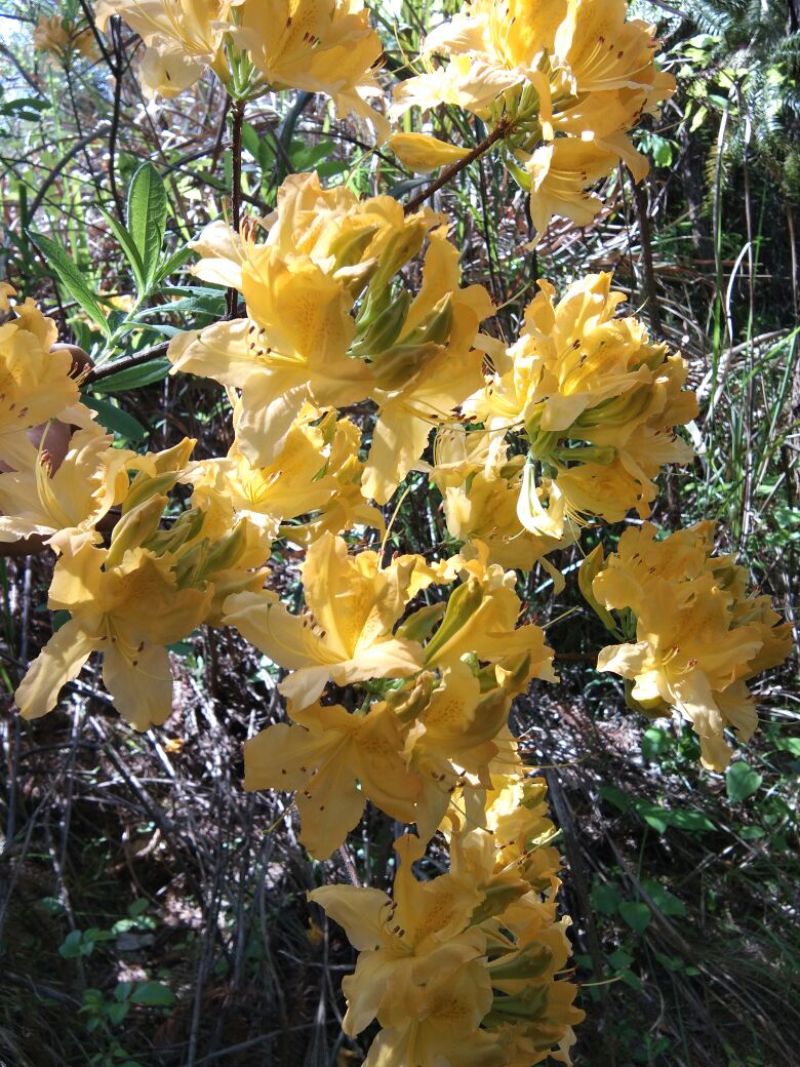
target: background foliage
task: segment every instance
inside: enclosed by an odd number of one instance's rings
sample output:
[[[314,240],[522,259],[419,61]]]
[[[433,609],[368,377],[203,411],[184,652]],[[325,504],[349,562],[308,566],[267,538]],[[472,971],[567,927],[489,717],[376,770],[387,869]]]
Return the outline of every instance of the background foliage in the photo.
[[[304,856],[278,798],[241,791],[240,741],[279,715],[275,676],[232,632],[202,633],[173,650],[180,663],[178,710],[164,731],[134,735],[91,684],[74,683],[66,709],[34,725],[21,725],[9,696],[41,638],[49,561],[33,557],[0,561],[3,604],[0,662],[5,707],[0,736],[7,775],[0,789],[4,849],[0,865],[0,1060],[26,1067],[53,1065],[345,1064],[360,1062],[360,1048],[341,1037],[338,979],[352,961],[338,931],[311,922],[304,893],[321,882],[320,866]],[[609,182],[609,206],[587,231],[557,222],[533,254],[522,251],[530,230],[523,198],[499,164],[485,159],[438,196],[454,209],[467,281],[482,281],[500,306],[494,329],[510,337],[540,275],[562,283],[583,272],[612,268],[654,330],[687,355],[704,410],[693,430],[699,457],[691,470],[670,476],[658,521],[668,527],[712,516],[795,628],[800,514],[797,214],[800,210],[800,15],[796,1],[694,0],[638,6],[660,26],[666,64],[680,85],[660,120],[637,135],[654,168],[639,190],[621,172]],[[556,695],[539,685],[515,711],[527,758],[545,768],[567,868],[565,882],[588,1021],[579,1031],[577,1063],[763,1067],[795,1062],[800,1013],[797,829],[800,705],[794,664],[760,684],[762,730],[724,777],[698,771],[694,737],[660,720],[644,732],[625,707],[621,684],[590,669],[603,635],[570,580],[547,622],[565,684]],[[148,352],[182,326],[200,326],[224,315],[224,293],[198,284],[182,269],[184,244],[208,221],[226,214],[232,174],[228,109],[220,86],[212,81],[156,108],[145,108],[135,73],[138,40],[124,26],[113,31],[100,58],[56,57],[31,48],[32,27],[42,13],[85,27],[88,4],[2,0],[0,18],[0,276],[47,306],[66,338],[97,349],[99,362]],[[387,184],[401,197],[419,182],[370,145],[365,129],[332,120],[320,99],[301,94],[264,99],[249,112],[244,134],[244,186],[247,209],[266,214],[285,175],[312,169],[370,195]],[[152,357],[97,381],[89,398],[106,424],[136,445],[164,448],[189,434],[212,454],[226,450],[227,420],[218,386],[192,377],[166,378],[167,361]],[[387,70],[402,78],[425,30],[457,3],[372,3],[384,37]],[[401,510],[393,531],[406,550],[420,550],[445,532],[423,483]],[[391,833],[375,814],[369,840],[338,857],[379,887],[387,883]],[[123,248],[119,225],[136,171],[131,211],[165,220],[162,247]],[[480,140],[482,130],[443,110],[436,133]],[[80,286],[97,296],[95,321],[77,312]],[[297,560],[287,552],[281,581],[297,586]],[[58,270],[59,255],[78,265],[71,278]],[[568,571],[579,559],[564,551],[561,566]],[[532,575],[531,602],[546,575]],[[164,182],[150,182],[147,160]]]

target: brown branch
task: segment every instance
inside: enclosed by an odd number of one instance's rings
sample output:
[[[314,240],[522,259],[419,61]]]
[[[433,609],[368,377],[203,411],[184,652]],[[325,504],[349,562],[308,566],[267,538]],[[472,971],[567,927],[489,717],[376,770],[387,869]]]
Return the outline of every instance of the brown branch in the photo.
[[[234,100],[231,107],[232,117],[232,227],[235,233],[239,233],[241,224],[242,204],[242,163],[243,145],[242,141],[245,110],[245,102],[241,100]],[[227,319],[235,319],[238,313],[239,295],[238,290],[234,287],[230,287],[227,291]]]
[[[499,141],[503,139],[512,127],[513,123],[508,120],[502,120],[494,130],[465,156],[446,167],[439,176],[429,187],[418,194],[405,205],[404,210],[407,215],[416,210],[428,199],[459,173],[484,154]]]
[[[133,355],[93,369],[86,377],[84,381],[84,385],[90,385],[96,382],[113,376],[123,371],[140,366],[158,358],[165,356],[170,342],[163,342]]]

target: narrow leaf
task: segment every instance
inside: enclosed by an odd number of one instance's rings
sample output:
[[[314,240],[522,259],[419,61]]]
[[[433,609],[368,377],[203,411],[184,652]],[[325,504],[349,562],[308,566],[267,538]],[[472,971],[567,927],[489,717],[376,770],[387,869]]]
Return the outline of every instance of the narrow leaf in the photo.
[[[112,215],[101,207],[102,213],[115,236],[127,259],[135,278],[138,291],[142,295],[147,289],[142,260],[138,250],[126,228]]]
[[[74,264],[62,247],[51,239],[33,231],[29,231],[29,236],[46,260],[65,288],[84,311],[107,337],[111,335],[111,329],[95,296],[90,289],[78,267]]]
[[[127,210],[127,228],[142,261],[145,284],[149,286],[155,277],[159,264],[167,217],[167,197],[163,182],[156,168],[150,162],[141,165],[134,175],[129,190]]]

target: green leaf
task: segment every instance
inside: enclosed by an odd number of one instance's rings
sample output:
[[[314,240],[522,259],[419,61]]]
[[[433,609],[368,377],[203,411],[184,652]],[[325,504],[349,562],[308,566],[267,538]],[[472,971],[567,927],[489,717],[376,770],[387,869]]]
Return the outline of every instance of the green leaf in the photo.
[[[629,968],[633,961],[633,956],[628,953],[623,949],[619,948],[612,953],[608,955],[607,959],[609,964],[613,970],[618,971],[624,970]]]
[[[622,918],[635,932],[642,934],[649,924],[652,918],[652,914],[649,907],[642,902],[637,902],[627,901],[620,904],[619,911]]]
[[[777,743],[777,748],[782,751],[786,751],[795,756],[800,757],[800,738],[782,738]]]
[[[178,269],[188,260],[192,253],[192,249],[185,246],[160,261],[154,280],[154,283],[159,285],[171,274]]]
[[[92,386],[92,392],[102,394],[114,394],[140,388],[161,381],[168,375],[171,365],[168,359],[156,359],[149,363],[136,367],[129,368],[107,378],[102,379]]]
[[[109,212],[101,207],[100,211],[114,234],[127,259],[135,278],[138,292],[142,296],[147,288],[145,280],[144,267],[138,250],[126,228]]]
[[[167,217],[167,196],[163,181],[155,167],[146,161],[134,174],[129,190],[127,209],[127,228],[142,261],[145,285],[149,287],[155,278],[159,265]]]
[[[149,981],[136,987],[131,997],[131,1002],[140,1005],[151,1007],[172,1007],[176,1002],[176,996],[165,984],[155,981]]]
[[[59,955],[66,959],[77,958],[84,954],[82,951],[82,935],[81,931],[73,930],[67,936],[58,949]]]
[[[684,810],[680,811],[667,812],[669,825],[682,830],[693,832],[702,832],[713,831],[717,828],[702,812],[694,810]]]
[[[662,914],[675,917],[684,917],[686,913],[685,903],[672,894],[656,880],[646,879],[641,884],[654,904]]]
[[[112,1025],[118,1025],[125,1019],[129,1012],[130,1008],[130,1004],[125,1002],[108,1005],[106,1009],[106,1013],[109,1020]]]
[[[670,744],[670,735],[665,731],[657,727],[650,727],[644,733],[642,740],[642,753],[644,758],[650,762],[656,761],[669,750]]]
[[[33,231],[29,231],[30,238],[42,254],[65,288],[85,312],[107,337],[111,335],[111,328],[95,296],[87,285],[79,268],[75,265],[61,246],[51,239]]]
[[[595,882],[592,888],[590,896],[593,907],[602,914],[609,916],[616,914],[620,907],[621,899],[618,885],[613,882]]]
[[[726,772],[726,790],[728,798],[732,803],[737,804],[742,802],[757,792],[763,781],[762,775],[755,771],[744,761],[740,761],[730,764]]]
[[[631,807],[631,800],[624,792],[617,787],[605,785],[600,788],[600,796],[622,811],[628,811]]]
[[[108,400],[98,397],[85,395],[82,399],[84,403],[98,414],[101,423],[110,433],[117,433],[134,442],[141,442],[146,436],[148,431],[137,419],[113,404]]]

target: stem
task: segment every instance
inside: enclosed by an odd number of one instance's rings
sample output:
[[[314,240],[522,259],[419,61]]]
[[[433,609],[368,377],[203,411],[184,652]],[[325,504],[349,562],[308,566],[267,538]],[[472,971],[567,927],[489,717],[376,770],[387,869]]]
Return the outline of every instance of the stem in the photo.
[[[232,164],[233,168],[232,189],[232,225],[235,232],[239,234],[241,223],[242,199],[242,138],[246,101],[236,99],[232,101]],[[237,316],[239,295],[235,288],[229,288],[227,295],[227,318],[232,319]]]
[[[116,151],[121,113],[123,73],[123,57],[120,20],[118,16],[113,16],[111,20],[110,33],[114,50],[114,56],[115,64],[113,69],[114,83],[113,107],[109,139],[109,183],[113,199],[120,221],[125,222],[125,206],[117,186],[115,170],[116,166]]]
[[[652,238],[647,199],[642,185],[637,183],[632,173],[628,170],[639,228],[643,272],[645,300],[653,332],[660,338],[662,334],[661,310],[659,305],[652,247]]]
[[[445,185],[456,175],[484,154],[499,141],[503,139],[512,127],[513,123],[508,120],[501,120],[497,127],[481,142],[470,151],[467,155],[446,167],[435,181],[406,204],[404,210],[406,214],[413,212],[436,192]]]
[[[84,385],[89,385],[127,370],[141,365],[166,355],[168,347],[168,341],[162,343],[126,358],[114,361],[93,369],[84,380]]]

